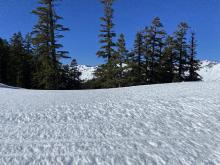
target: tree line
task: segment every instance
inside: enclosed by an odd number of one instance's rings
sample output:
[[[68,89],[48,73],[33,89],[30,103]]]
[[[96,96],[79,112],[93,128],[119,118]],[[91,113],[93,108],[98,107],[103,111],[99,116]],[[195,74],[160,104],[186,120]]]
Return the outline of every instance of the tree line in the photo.
[[[58,0],[39,0],[39,6],[31,12],[38,17],[38,22],[34,26],[32,32],[23,37],[20,32],[14,34],[11,38],[9,42],[0,38],[0,82],[10,85],[19,87],[37,89],[77,89],[81,88],[80,73],[77,68],[77,63],[75,59],[73,59],[70,65],[63,65],[60,61],[64,58],[69,58],[67,51],[62,50],[63,45],[59,43],[59,39],[63,38],[62,32],[70,30],[59,23],[59,21],[63,18],[57,14],[55,10],[55,5]]]
[[[186,81],[197,81],[201,79],[197,72],[199,65],[199,61],[196,57],[196,49],[197,45],[195,32],[191,31],[189,25],[184,22],[179,24],[176,31],[171,35],[167,34],[159,17],[155,17],[150,25],[137,32],[132,50],[126,49],[126,42],[124,34],[117,35],[114,29],[115,24],[113,19],[114,11],[113,6],[114,0],[100,0],[104,7],[104,15],[101,19],[100,41],[101,47],[96,56],[105,59],[105,63],[97,68],[94,79],[83,83],[80,79],[81,74],[78,69],[76,60],[74,58],[70,65],[63,65],[61,62],[63,58],[69,58],[68,52],[63,50],[63,45],[59,43],[59,39],[64,37],[62,32],[70,30],[59,23],[62,17],[57,14],[54,7],[59,0],[39,0],[39,6],[32,13],[38,17],[38,21],[34,27],[32,32],[23,37],[20,32],[14,34],[9,41],[0,39],[0,82],[10,85],[26,88],[41,89],[71,89],[94,88],[107,88],[120,87],[161,83],[168,83]]]
[[[190,28],[186,21],[179,24],[176,31],[172,35],[168,35],[159,17],[155,17],[150,25],[137,32],[134,42],[133,50],[129,51],[126,47],[125,37],[123,33],[117,37],[114,28],[115,25],[113,19],[114,10],[113,7],[114,0],[100,0],[104,7],[104,15],[101,19],[102,23],[101,22],[100,39],[101,47],[97,54],[101,58],[105,59],[106,63],[100,66],[95,74],[96,78],[90,82],[92,87],[99,88],[103,88],[150,84],[179,82],[186,81],[197,81],[201,79],[197,72],[199,68],[199,61],[196,57],[197,51],[196,53],[197,43],[195,33]]]

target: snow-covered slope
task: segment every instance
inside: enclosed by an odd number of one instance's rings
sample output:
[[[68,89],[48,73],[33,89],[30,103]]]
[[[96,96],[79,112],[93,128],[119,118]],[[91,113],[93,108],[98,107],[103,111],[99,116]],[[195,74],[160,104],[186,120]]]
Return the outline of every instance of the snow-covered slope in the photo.
[[[202,77],[204,82],[205,81],[220,81],[220,63],[211,61],[209,61],[205,60],[207,61],[202,61],[201,64],[201,68],[199,72],[198,72]]]
[[[0,89],[3,88],[9,88],[13,89],[17,89],[19,88],[10,86],[0,83]]]
[[[80,80],[87,81],[92,79],[95,77],[94,74],[95,70],[96,72],[97,67],[88,66],[84,65],[78,65],[78,68],[79,70],[82,74],[80,78],[82,79]]]
[[[39,91],[18,89],[0,88],[0,165],[22,165],[26,164],[35,165],[114,165],[202,165],[220,165],[220,82],[195,82],[193,83],[183,83],[145,86],[104,90],[66,91]]]

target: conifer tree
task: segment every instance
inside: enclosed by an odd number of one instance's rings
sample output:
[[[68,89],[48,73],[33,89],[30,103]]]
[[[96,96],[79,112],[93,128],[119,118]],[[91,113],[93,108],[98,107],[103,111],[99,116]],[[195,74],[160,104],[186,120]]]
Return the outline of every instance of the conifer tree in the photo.
[[[60,48],[63,48],[62,44],[58,43],[58,39],[63,38],[63,37],[64,36],[59,33],[68,30],[68,28],[66,28],[62,25],[57,22],[63,18],[59,16],[58,16],[54,8],[55,4],[58,0],[39,0],[39,2],[40,6],[35,10],[32,13],[38,16],[38,22],[34,27],[34,29],[32,33],[33,37],[33,43],[36,49],[35,52],[38,56],[38,60],[37,67],[35,75],[35,81],[37,81],[36,85],[41,88],[50,89],[58,89],[59,87],[60,75],[60,64],[59,62],[60,58],[67,58],[67,52],[65,51],[61,51]]]
[[[33,88],[32,84],[33,78],[34,62],[33,49],[31,35],[29,32],[25,37],[24,40],[24,51],[25,57],[23,61],[24,75],[24,84],[25,88]]]
[[[31,78],[32,68],[31,70],[32,55],[27,53],[25,47],[25,40],[20,32],[14,34],[10,41],[10,47],[9,52],[10,56],[9,61],[10,66],[8,66],[8,82],[11,85],[26,88],[31,88],[31,82],[32,76]]]
[[[15,33],[12,37],[10,41],[10,59],[9,76],[9,84],[14,86],[23,87],[24,87],[24,83],[23,64],[23,57],[25,53],[24,50],[24,41],[22,36],[20,32],[19,33]]]
[[[117,45],[117,55],[116,59],[118,64],[117,66],[119,71],[118,76],[119,86],[125,86],[123,85],[127,82],[125,82],[125,72],[127,68],[128,51],[126,47],[125,39],[124,34],[120,34],[118,41],[116,45]]]
[[[117,78],[118,74],[117,57],[117,53],[115,49],[116,45],[114,41],[114,37],[116,37],[116,33],[113,30],[114,25],[113,20],[113,12],[114,12],[113,8],[113,4],[114,0],[101,0],[101,2],[104,6],[104,15],[101,19],[103,23],[101,25],[102,29],[100,30],[101,34],[98,36],[102,39],[99,40],[102,45],[100,49],[97,53],[97,56],[100,57],[104,58],[107,62],[107,63],[100,66],[97,70],[95,74],[97,78],[97,83],[101,83],[97,86],[100,86],[104,88],[107,88],[118,87],[118,83]]]
[[[178,74],[176,78],[176,81],[184,81],[185,79],[185,72],[187,71],[187,67],[186,66],[188,57],[187,50],[188,46],[187,41],[187,34],[189,27],[187,23],[183,22],[179,24],[178,27],[177,31],[173,34],[175,34],[175,52],[177,53],[178,69]]]
[[[69,77],[70,79],[70,88],[73,89],[80,89],[81,87],[81,82],[80,77],[82,73],[81,73],[78,68],[78,64],[76,60],[77,59],[73,59],[70,65]]]
[[[98,56],[104,58],[105,60],[106,58],[108,62],[115,53],[115,49],[114,48],[116,45],[113,40],[116,35],[116,34],[113,30],[114,25],[113,20],[113,15],[114,11],[112,7],[114,0],[101,0],[101,2],[104,6],[104,16],[100,18],[103,23],[101,25],[102,29],[100,30],[101,34],[99,35],[100,39],[100,43],[103,44],[100,49],[97,53]]]
[[[9,52],[9,45],[7,41],[0,38],[0,82],[3,83],[7,84],[8,82],[8,67],[10,59]]]
[[[149,36],[150,38],[149,34],[149,30],[148,27],[145,27],[144,31],[143,32],[144,36],[143,34],[144,40],[144,46],[143,44],[144,54],[143,52],[144,56],[144,79],[146,84],[147,84],[151,83],[149,81],[149,74],[150,68],[149,70],[150,62],[150,53],[151,55],[150,49],[150,45],[149,47],[151,40],[150,42]]]
[[[132,61],[131,63],[132,71],[131,70],[132,74],[131,75],[133,80],[135,84],[135,85],[139,85],[143,83],[143,66],[144,50],[144,41],[143,34],[141,32],[137,32],[135,41],[134,42],[134,47]]]
[[[157,18],[154,18],[151,25],[148,30],[148,35],[149,42],[148,40],[149,46],[149,61],[150,59],[149,66],[150,73],[149,75],[149,79],[150,83],[156,83],[158,78],[156,77],[157,75],[158,70],[157,69],[160,62],[160,59],[162,54],[164,43],[163,39],[165,38],[166,33],[161,22],[159,17],[155,17]]]
[[[165,43],[165,47],[161,58],[160,66],[160,70],[159,75],[161,84],[162,83],[169,83],[173,82],[176,70],[175,71],[176,65],[176,55],[174,51],[174,40],[172,36],[168,36],[166,39]]]
[[[33,48],[32,41],[32,37],[30,33],[26,34],[24,41],[24,47],[27,54],[33,54]]]
[[[62,82],[60,88],[61,89],[80,89],[81,87],[81,83],[82,83],[80,79],[81,73],[78,68],[78,65],[76,59],[74,59],[72,60],[70,65],[63,65],[62,68]]]
[[[201,79],[198,73],[197,72],[200,66],[199,65],[199,60],[196,59],[196,53],[197,55],[196,48],[197,44],[196,43],[195,32],[192,32],[191,35],[190,45],[189,48],[190,50],[189,55],[190,53],[189,60],[189,75],[188,80],[191,81],[197,81]]]

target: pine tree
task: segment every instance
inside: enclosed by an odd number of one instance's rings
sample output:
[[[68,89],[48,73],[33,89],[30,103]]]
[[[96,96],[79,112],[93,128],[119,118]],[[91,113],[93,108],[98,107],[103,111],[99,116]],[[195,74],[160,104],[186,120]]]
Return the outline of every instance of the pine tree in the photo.
[[[70,65],[70,70],[69,74],[70,82],[70,88],[73,89],[80,89],[81,87],[81,82],[80,77],[82,73],[79,71],[78,66],[76,59],[73,59]]]
[[[176,60],[176,55],[174,51],[174,40],[172,36],[168,36],[166,39],[165,43],[165,47],[161,58],[160,67],[160,73],[159,71],[160,81],[162,83],[169,83],[173,82],[175,76]]]
[[[63,65],[62,68],[62,76],[61,74],[62,82],[60,88],[61,89],[81,89],[81,83],[82,83],[80,79],[81,73],[78,68],[78,65],[76,59],[73,59],[70,65]]]
[[[70,78],[69,73],[70,75],[70,66],[68,65],[62,65],[61,68],[61,83],[59,87],[60,91],[61,90],[71,89]]]
[[[116,34],[113,30],[114,25],[113,20],[113,15],[114,11],[112,7],[114,0],[101,0],[101,2],[104,6],[104,17],[101,17],[101,21],[103,21],[103,23],[101,25],[102,29],[100,30],[101,34],[98,36],[102,39],[100,39],[100,43],[104,45],[101,46],[101,48],[97,53],[98,56],[103,58],[106,59],[106,57],[108,62],[115,53],[115,49],[114,48],[116,45],[113,40],[116,35]]]
[[[149,67],[150,65],[150,53],[151,55],[150,48],[150,42],[151,42],[149,38],[150,37],[149,32],[149,28],[147,27],[146,26],[143,32],[144,36],[143,34],[144,40],[143,50],[144,52],[144,79],[146,84],[149,84],[150,83],[149,79],[150,71]]]
[[[113,30],[114,25],[113,20],[113,13],[114,11],[112,7],[113,5],[114,0],[101,0],[101,2],[104,6],[104,17],[100,17],[103,22],[101,25],[102,29],[100,30],[101,34],[98,36],[102,39],[100,39],[100,43],[103,44],[97,54],[98,57],[101,57],[108,61],[107,62],[107,63],[100,66],[97,70],[95,74],[97,78],[97,82],[99,87],[107,88],[118,87],[118,83],[117,79],[118,75],[117,56],[117,51],[116,53],[115,47],[116,45],[114,41],[113,41],[115,36],[116,38],[116,34]]]
[[[187,34],[189,27],[187,23],[183,22],[179,24],[178,27],[177,31],[173,34],[175,34],[175,52],[177,53],[178,69],[178,74],[176,78],[176,81],[184,81],[185,79],[185,72],[187,71],[187,67],[186,66],[188,57],[187,50],[188,46],[187,41]]]
[[[126,82],[125,78],[125,74],[127,67],[128,53],[128,49],[127,51],[126,46],[124,34],[120,34],[118,41],[116,45],[117,45],[117,58],[116,56],[118,70],[119,74],[118,72],[118,77],[119,87],[122,86],[124,86]]]
[[[64,46],[61,46],[63,45],[58,43],[58,39],[63,38],[63,35],[60,34],[60,32],[70,30],[57,22],[63,18],[59,16],[56,13],[54,8],[55,4],[58,0],[39,0],[40,5],[35,11],[31,12],[39,17],[38,23],[34,26],[34,29],[32,33],[33,37],[33,40],[32,40],[36,50],[35,51],[38,57],[37,70],[36,68],[35,79],[35,83],[38,88],[53,89],[58,89],[59,87],[60,75],[60,64],[59,62],[60,58],[68,58],[67,54],[68,52],[59,50]]]
[[[10,41],[10,47],[9,52],[10,58],[8,68],[8,83],[11,85],[26,88],[31,88],[31,81],[32,77],[31,76],[32,70],[31,65],[32,67],[32,55],[27,53],[26,49],[25,48],[25,40],[20,32],[19,33],[15,33],[12,37]]]
[[[32,85],[33,74],[34,66],[34,61],[33,50],[32,41],[30,33],[29,33],[25,36],[24,41],[24,53],[25,51],[24,55],[23,66],[24,82],[24,87],[27,88],[33,88]]]
[[[134,84],[132,85],[139,85],[143,84],[143,66],[144,50],[144,45],[143,34],[141,32],[137,32],[136,37],[134,43],[134,50],[133,50],[130,64],[131,68],[132,68],[130,73],[131,81],[133,81]]]
[[[158,66],[160,62],[160,59],[162,54],[164,43],[163,39],[165,38],[166,33],[161,22],[159,17],[155,17],[157,18],[154,18],[151,25],[148,30],[148,35],[149,42],[148,40],[149,50],[149,69],[150,71],[149,75],[149,79],[150,83],[157,83],[158,81],[158,76],[157,78],[158,70]]]
[[[197,72],[200,66],[199,64],[199,60],[196,59],[196,53],[197,55],[196,48],[197,44],[196,43],[195,32],[192,32],[191,35],[190,47],[189,48],[190,50],[189,55],[190,53],[189,62],[189,74],[188,81],[197,81],[201,79],[198,73]]]
[[[33,54],[33,48],[32,41],[32,37],[30,33],[29,33],[27,34],[26,35],[24,41],[24,45],[26,53],[29,54]]]
[[[8,82],[8,67],[10,59],[9,52],[9,45],[7,41],[0,38],[0,82],[3,83],[7,84]]]
[[[24,41],[21,33],[19,32],[20,33],[15,33],[12,37],[10,41],[10,60],[9,75],[8,80],[9,78],[9,84],[14,86],[23,87],[24,87],[23,67],[23,57],[25,53],[24,50]]]

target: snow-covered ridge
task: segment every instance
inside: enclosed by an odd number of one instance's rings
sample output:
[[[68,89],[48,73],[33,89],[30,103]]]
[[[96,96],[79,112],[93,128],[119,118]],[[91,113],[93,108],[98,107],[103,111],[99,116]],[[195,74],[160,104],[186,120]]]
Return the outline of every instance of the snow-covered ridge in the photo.
[[[218,62],[206,60],[202,61],[201,62],[201,68],[198,72],[203,79],[203,81],[220,81],[220,63]],[[94,73],[98,67],[97,66],[93,67],[94,66],[79,65],[78,67],[80,72],[82,72],[82,74],[81,79],[85,81],[86,81],[90,80],[94,78]]]
[[[80,78],[82,79],[80,80],[87,81],[92,79],[96,76],[94,76],[94,72],[97,70],[98,66],[92,67],[93,66],[82,65],[78,65],[78,68],[79,70],[82,74]]]
[[[198,72],[199,74],[203,79],[203,81],[220,81],[220,63],[218,62],[205,60],[201,62],[201,68]]]

